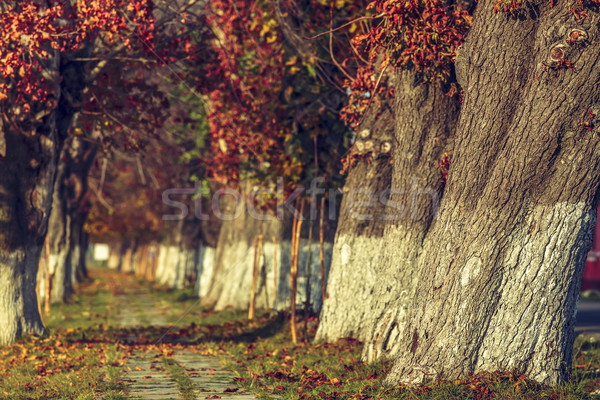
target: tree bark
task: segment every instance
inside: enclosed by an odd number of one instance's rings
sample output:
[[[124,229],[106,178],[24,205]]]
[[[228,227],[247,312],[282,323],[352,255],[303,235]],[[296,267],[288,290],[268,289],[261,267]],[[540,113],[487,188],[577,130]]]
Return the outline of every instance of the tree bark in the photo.
[[[229,307],[248,309],[252,283],[252,268],[254,257],[253,239],[261,232],[265,237],[264,252],[272,250],[272,245],[268,239],[274,236],[282,237],[282,223],[273,215],[264,215],[267,219],[262,221],[249,213],[248,192],[247,187],[242,192],[239,200],[229,195],[223,196],[221,211],[223,218],[215,255],[215,262],[210,287],[206,295],[202,300],[203,304],[220,310]],[[270,307],[271,305],[265,303],[266,298],[274,299],[272,294],[264,295],[271,285],[267,285],[264,279],[260,279],[256,294],[256,308]],[[261,264],[262,275],[266,276],[270,272],[265,269],[273,266],[266,262],[269,257],[264,258],[265,265]]]
[[[173,222],[168,230],[172,232],[162,243],[159,248],[158,266],[156,273],[155,280],[166,287],[182,289],[197,284],[197,267],[200,249],[199,246],[199,234],[200,226],[196,220],[190,218]]]
[[[20,336],[28,333],[43,334],[45,330],[42,324],[37,303],[36,284],[39,261],[47,230],[59,154],[74,116],[80,106],[85,79],[83,64],[69,61],[66,57],[55,52],[54,56],[43,63],[48,76],[53,76],[54,97],[57,101],[57,107],[44,110],[25,121],[18,118],[10,118],[6,115],[18,116],[21,112],[11,105],[3,105],[0,133],[4,142],[4,152],[0,151],[0,223],[1,227],[0,242],[0,322],[4,328],[0,332],[0,344],[12,343]]]
[[[261,255],[259,255],[259,275],[256,294],[256,308],[290,309],[290,248],[291,212],[282,207],[281,218],[272,213],[262,214],[250,204],[251,193],[247,185],[242,191],[239,203],[233,196],[223,196],[221,210],[222,224],[214,258],[214,266],[206,294],[202,299],[202,305],[220,310],[230,307],[241,309],[248,309],[252,284],[252,275],[254,255],[253,241],[256,236],[262,233],[264,238]],[[304,228],[300,242],[299,255],[299,265],[306,265],[306,259],[309,252],[316,254],[319,250],[319,244],[309,245],[305,239],[308,231]],[[313,278],[311,282],[310,299],[313,309],[318,313],[322,307],[321,282]],[[298,302],[306,302],[306,289],[307,269],[303,267],[298,276]],[[320,270],[319,260],[313,256],[310,266],[312,276],[318,275]],[[327,242],[324,247],[324,256],[327,271],[330,263],[331,247]],[[276,277],[277,289],[272,285]]]
[[[43,335],[45,331],[39,312],[36,292],[37,270],[44,240],[51,203],[52,186],[54,179],[58,144],[54,118],[49,117],[45,125],[46,131],[39,130],[39,139],[34,131],[29,135],[13,131],[6,120],[0,122],[0,127],[6,146],[6,152],[0,159],[0,243],[0,326],[0,344],[10,344],[20,337],[27,334]],[[47,142],[45,147],[38,140],[42,137]],[[32,160],[36,161],[32,167]]]
[[[475,14],[473,27],[457,56],[457,75],[464,92],[464,101],[456,136],[456,150],[439,216],[426,239],[417,267],[420,272],[416,293],[404,334],[399,337],[397,360],[387,381],[412,383],[431,378],[453,379],[479,371],[512,370],[544,383],[557,383],[567,379],[572,355],[574,317],[585,256],[590,247],[600,184],[600,143],[597,124],[589,130],[581,126],[590,110],[599,115],[600,51],[597,12],[582,25],[573,20],[568,3],[541,3],[530,18],[514,19],[493,12],[493,2],[480,2]],[[557,45],[564,46],[566,56],[577,70],[553,70],[547,67]],[[590,42],[568,43],[569,32],[574,28],[586,31]]]
[[[419,75],[409,71],[396,72],[394,106],[395,120],[394,131],[395,145],[398,150],[394,153],[392,181],[387,207],[386,220],[383,236],[384,242],[379,250],[380,255],[374,267],[375,282],[370,310],[373,323],[369,324],[362,357],[367,361],[373,361],[383,357],[392,357],[397,351],[398,337],[402,334],[417,281],[419,270],[414,266],[423,248],[423,242],[438,211],[444,188],[443,176],[436,163],[452,150],[452,139],[459,116],[459,102],[449,96],[437,85],[418,84]]]
[[[70,241],[71,247],[70,255],[74,278],[73,282],[81,282],[88,277],[86,261],[86,254],[88,246],[88,235],[84,228],[90,208],[88,178],[90,170],[96,158],[98,147],[95,143],[74,137],[71,145],[70,152],[69,166],[70,174],[69,209],[71,224],[70,232],[72,237]]]
[[[50,216],[48,228],[48,233],[50,244],[50,272],[52,276],[51,295],[51,302],[56,303],[67,302],[73,292],[72,267],[70,254],[72,237],[71,230],[72,226],[68,203],[69,202],[67,181],[69,174],[69,164],[64,160],[67,150],[65,149],[62,156],[63,160],[59,163],[53,195],[53,204]]]
[[[391,187],[391,165],[389,157],[375,160],[372,164],[361,163],[353,168],[349,173],[345,183],[338,225],[334,242],[331,265],[327,283],[327,296],[324,301],[316,338],[316,342],[331,342],[344,337],[353,337],[364,341],[367,337],[367,331],[372,320],[371,307],[376,279],[373,265],[378,259],[383,241],[383,229],[387,221],[379,216],[385,212],[385,206],[379,203],[377,197],[373,200],[369,195],[383,192]]]
[[[88,272],[86,259],[86,255],[88,247],[88,235],[84,227],[85,222],[87,218],[87,209],[86,211],[77,213],[78,214],[72,216],[72,224],[71,231],[72,235],[71,248],[71,256],[72,270],[74,274],[73,282],[82,283],[88,276]]]
[[[335,243],[331,274],[328,286],[329,296],[325,303],[317,336],[318,341],[332,341],[345,336],[352,336],[366,342],[362,357],[370,361],[393,353],[407,313],[407,304],[411,301],[417,274],[414,263],[420,252],[424,238],[435,215],[443,189],[442,175],[435,164],[449,147],[448,140],[453,132],[458,118],[458,102],[444,94],[441,89],[417,83],[418,75],[408,71],[402,71],[395,74],[392,80],[396,95],[393,104],[393,113],[385,109],[374,112],[364,121],[362,129],[369,129],[375,138],[387,137],[394,143],[393,158],[378,159],[371,165],[361,163],[351,171],[346,182],[345,193]]]
[[[388,222],[385,216],[387,210],[386,205],[392,180],[392,162],[389,155],[383,155],[370,162],[361,161],[348,172],[343,191],[343,195],[334,242],[331,265],[327,283],[327,292],[316,337],[316,342],[331,342],[344,337],[353,337],[362,341],[367,340],[369,327],[374,321],[371,309],[374,299],[373,295],[377,280],[374,267],[381,255],[384,229]],[[377,107],[374,102],[359,129],[359,138],[364,135],[366,139],[384,138],[392,142],[394,126],[394,114],[390,103],[386,102]]]
[[[74,284],[83,280],[87,275],[87,269],[85,265],[85,254],[87,247],[87,235],[84,228],[89,208],[87,196],[87,177],[96,153],[96,146],[72,137],[70,142],[63,150],[58,168],[53,194],[53,205],[50,215],[48,226],[48,237],[50,252],[50,271],[52,282],[51,299],[53,303],[68,301],[74,291]],[[44,277],[47,271],[40,271],[39,277]]]

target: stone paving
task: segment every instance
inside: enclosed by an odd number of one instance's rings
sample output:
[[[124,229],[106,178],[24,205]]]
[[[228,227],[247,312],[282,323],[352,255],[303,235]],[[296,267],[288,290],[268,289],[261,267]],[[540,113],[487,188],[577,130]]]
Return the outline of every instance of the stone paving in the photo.
[[[223,369],[216,360],[186,350],[177,350],[171,358],[184,369],[187,376],[194,385],[193,394],[197,399],[257,400],[255,396],[240,389],[236,384],[232,373]],[[128,398],[132,400],[179,400],[184,398],[181,394],[177,383],[165,370],[157,353],[137,353],[130,357],[125,367],[127,372],[124,380],[127,384],[129,389]]]
[[[256,397],[238,388],[234,380],[234,376],[231,372],[223,370],[219,363],[216,360],[193,353],[184,351],[176,351],[173,356],[174,360],[186,369],[186,373],[195,385],[195,393],[198,399],[212,398],[216,395],[223,399],[248,400],[254,400]]]
[[[257,400],[255,396],[242,390],[237,386],[232,373],[223,369],[217,360],[187,350],[176,350],[170,358],[185,369],[186,375],[194,385],[193,396],[198,399]],[[126,373],[124,379],[129,389],[128,400],[180,400],[185,398],[175,380],[165,369],[162,362],[162,356],[153,352],[137,352],[130,356],[125,366]],[[139,326],[141,322],[147,323],[152,326],[166,326],[167,322],[163,316],[154,314],[152,311],[157,309],[151,296],[141,294],[132,302],[130,297],[119,302],[118,325],[124,327]]]
[[[166,373],[160,364],[153,363],[153,358],[151,354],[142,354],[138,353],[129,358],[128,362],[125,367],[127,371],[125,380],[128,384],[129,388],[129,398],[133,400],[181,400],[179,387],[172,377]]]

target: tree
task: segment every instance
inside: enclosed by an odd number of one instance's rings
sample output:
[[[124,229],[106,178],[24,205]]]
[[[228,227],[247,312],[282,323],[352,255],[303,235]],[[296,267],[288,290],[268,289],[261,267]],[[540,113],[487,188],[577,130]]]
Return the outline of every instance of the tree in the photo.
[[[85,268],[84,254],[87,237],[83,227],[89,208],[86,203],[91,196],[87,191],[87,175],[95,153],[99,149],[105,154],[120,152],[124,154],[140,153],[148,142],[162,135],[171,107],[168,100],[168,93],[174,91],[174,86],[166,83],[181,79],[170,64],[198,56],[197,47],[188,45],[192,37],[202,44],[201,36],[206,33],[206,25],[199,16],[197,25],[192,27],[185,23],[185,14],[195,10],[196,2],[158,2],[149,3],[153,13],[146,16],[152,21],[152,37],[146,37],[144,33],[132,31],[130,37],[124,37],[124,43],[114,44],[111,36],[89,45],[89,54],[84,57],[80,55],[72,60],[85,63],[85,86],[82,108],[70,132],[77,149],[85,154],[78,156],[72,154],[74,149],[65,149],[60,158],[59,172],[65,176],[59,176],[55,191],[56,205],[53,209],[49,232],[51,269],[53,276],[53,301],[68,301],[74,281],[80,278]],[[79,182],[81,193],[67,200],[71,187],[75,184],[74,180]],[[125,8],[140,17],[144,13],[140,5],[131,4]],[[133,158],[137,169],[141,168],[142,159],[138,156]],[[94,149],[91,158],[85,156],[90,149]],[[94,18],[107,18],[102,14],[95,14]],[[126,22],[131,23],[131,19],[125,15]],[[72,267],[70,259],[76,259]],[[69,221],[73,223],[73,227],[68,226]],[[121,29],[121,36],[126,32]]]
[[[23,333],[43,334],[44,330],[38,311],[35,291],[37,266],[46,231],[58,156],[69,126],[81,100],[83,79],[80,66],[62,58],[63,53],[80,51],[83,46],[53,40],[53,35],[61,30],[56,22],[72,10],[62,4],[51,7],[44,7],[34,3],[5,2],[0,9],[3,41],[0,48],[2,56],[2,75],[0,83],[0,98],[2,109],[2,155],[0,162],[3,173],[0,179],[3,195],[1,201],[3,232],[0,239],[2,284],[0,306],[0,316],[5,327],[0,335],[0,343],[10,343]]]
[[[104,79],[111,60],[127,60],[126,54],[152,54],[155,37],[155,19],[152,2],[144,0],[110,0],[99,2],[59,1],[48,4],[34,0],[25,2],[4,2],[0,8],[1,33],[0,50],[0,99],[2,110],[2,149],[0,161],[3,172],[0,185],[4,194],[0,200],[4,228],[0,243],[2,257],[1,272],[3,279],[0,304],[0,316],[6,327],[0,336],[0,343],[10,343],[20,335],[30,333],[41,334],[44,330],[38,314],[35,291],[37,266],[47,227],[57,166],[64,141],[70,133],[73,120],[90,101],[90,89],[98,79]],[[186,2],[184,8],[171,7],[176,13],[191,6],[192,2]],[[156,11],[167,19],[172,18],[172,12]]]
[[[53,197],[53,205],[50,216],[48,229],[49,251],[49,270],[44,272],[52,273],[51,298],[52,302],[66,302],[73,292],[75,283],[80,282],[85,275],[85,262],[86,236],[84,230],[84,226],[89,208],[89,194],[87,180],[89,171],[93,164],[98,147],[94,144],[73,135],[64,147],[58,167]],[[42,279],[46,280],[42,273]]]
[[[384,103],[388,107],[393,107],[393,115],[388,111],[364,120],[364,129],[359,131],[359,136],[365,136],[360,142],[394,143],[391,154],[370,165],[360,164],[350,171],[345,188],[345,196],[335,243],[335,250],[330,280],[330,296],[326,302],[316,340],[333,340],[350,335],[366,342],[363,357],[369,361],[394,354],[398,336],[402,331],[412,298],[418,272],[414,264],[421,251],[424,239],[435,217],[444,185],[443,175],[436,164],[451,147],[449,141],[458,117],[458,101],[444,94],[440,87],[413,84],[418,77],[410,70],[394,73],[390,83],[394,88],[394,99]]]
[[[593,89],[600,76],[594,67],[599,55],[597,2],[539,3],[494,1],[479,4],[466,42],[456,50],[462,39],[447,41],[454,33],[466,32],[457,28],[461,19],[469,25],[469,19],[461,16],[462,3],[449,8],[446,3],[428,2],[401,3],[373,2],[373,6],[384,15],[385,23],[380,24],[377,39],[400,65],[426,75],[437,74],[440,58],[456,55],[456,69],[450,63],[440,70],[451,78],[454,73],[463,90],[460,114],[453,136],[452,159],[438,214],[425,232],[419,230],[423,244],[408,264],[396,256],[386,261],[402,275],[407,267],[415,270],[416,289],[408,302],[385,305],[393,321],[403,308],[407,314],[396,335],[389,335],[389,324],[384,322],[375,329],[373,338],[382,338],[396,361],[388,382],[414,383],[433,378],[453,379],[478,371],[513,370],[545,383],[557,383],[567,378],[572,353],[574,313],[584,259],[589,247],[599,189],[598,91]],[[405,148],[408,154],[432,149],[419,143]],[[399,299],[406,285],[391,285]],[[452,51],[424,47],[428,43],[441,44]],[[391,236],[388,245],[395,245],[399,239]],[[394,170],[394,180],[402,170]]]
[[[349,172],[334,250],[329,299],[325,303],[317,336],[317,341],[334,340],[351,334],[366,342],[362,358],[372,361],[384,356],[393,356],[411,303],[418,274],[414,264],[421,251],[424,239],[436,215],[445,184],[445,167],[452,148],[452,136],[458,117],[459,105],[452,68],[452,55],[469,26],[469,10],[454,5],[437,9],[422,3],[415,3],[413,8],[390,2],[374,2],[367,8],[376,8],[378,18],[367,32],[358,34],[353,39],[365,54],[364,59],[369,62],[359,68],[354,79],[346,83],[352,91],[351,100],[344,113],[345,119],[357,128],[359,138],[353,150],[362,154],[366,143],[372,149],[379,149],[371,143],[390,143],[388,166],[382,167],[382,162],[366,165],[361,161]],[[440,34],[431,39],[426,33],[437,30]],[[394,90],[383,90],[387,85]],[[381,104],[379,111],[374,104]]]
[[[362,147],[362,152],[357,150],[350,156],[357,164],[349,170],[344,184],[343,195],[335,238],[329,275],[327,295],[323,305],[316,341],[327,341],[331,342],[344,337],[352,337],[364,341],[368,338],[369,331],[375,322],[373,312],[373,298],[378,279],[374,268],[382,252],[385,227],[390,222],[386,219],[387,207],[392,178],[392,164],[390,152],[375,154],[368,150],[365,160],[357,157],[365,157],[364,142],[372,140],[372,134],[392,142],[395,120],[388,100],[380,105],[373,105],[358,130],[361,143],[358,147]]]
[[[456,135],[456,150],[439,216],[425,242],[423,253],[418,261],[419,281],[408,326],[400,340],[398,357],[389,381],[420,381],[425,375],[450,379],[472,372],[511,369],[544,383],[557,383],[567,378],[572,354],[574,316],[581,276],[595,221],[594,212],[600,193],[600,147],[596,116],[600,93],[594,88],[600,78],[596,65],[599,55],[597,13],[588,9],[589,17],[582,19],[568,2],[542,3],[533,11],[524,3],[509,11],[522,17],[517,19],[495,11],[502,3],[479,3],[471,31],[457,55],[457,78],[464,90],[464,99]]]
[[[334,6],[317,1],[260,2],[256,1],[233,2],[228,0],[209,2],[211,24],[216,36],[213,45],[216,62],[207,65],[198,86],[207,99],[210,130],[212,159],[208,160],[208,178],[226,187],[240,189],[241,200],[230,207],[239,211],[240,218],[224,222],[220,237],[211,289],[203,300],[206,305],[221,307],[246,305],[250,298],[253,242],[256,236],[263,234],[265,259],[261,276],[278,277],[283,287],[289,267],[289,238],[284,228],[292,220],[288,212],[283,221],[275,221],[275,205],[283,203],[300,185],[310,186],[312,178],[323,177],[328,188],[340,186],[339,161],[348,145],[348,130],[338,117],[344,95],[340,85],[344,79],[340,67],[330,60],[330,50],[345,58],[351,51],[347,43],[336,35],[335,48],[329,48],[329,36],[321,36],[312,41],[306,39],[337,20],[347,21],[359,8],[354,2],[337,2]],[[248,205],[268,220],[262,224],[245,209]],[[285,177],[282,190],[277,194],[277,177]],[[273,254],[277,254],[280,262],[272,263]],[[273,263],[282,271],[272,271]],[[257,296],[261,303],[266,298],[261,295]],[[268,303],[274,300],[271,292]],[[308,238],[308,229],[302,236]],[[316,296],[321,290],[312,290]]]

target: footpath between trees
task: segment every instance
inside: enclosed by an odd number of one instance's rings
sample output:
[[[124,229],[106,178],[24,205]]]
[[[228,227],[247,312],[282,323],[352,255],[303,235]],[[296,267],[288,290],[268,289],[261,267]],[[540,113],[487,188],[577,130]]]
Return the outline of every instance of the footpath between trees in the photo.
[[[4,400],[40,400],[61,399],[118,400],[223,399],[240,400],[263,399],[306,399],[341,400],[394,399],[428,400],[503,399],[520,400],[539,399],[568,400],[597,399],[600,388],[600,349],[597,342],[580,339],[577,345],[573,381],[567,385],[555,388],[542,387],[517,374],[500,372],[467,377],[463,380],[410,388],[384,385],[383,381],[390,368],[390,363],[365,364],[361,360],[361,343],[349,338],[330,344],[312,344],[318,320],[311,318],[298,321],[300,345],[293,345],[289,333],[288,315],[260,311],[252,322],[247,321],[247,310],[214,312],[200,308],[191,291],[168,290],[126,275],[103,269],[92,269],[93,280],[81,286],[71,304],[53,307],[45,322],[51,332],[47,338],[30,338],[0,349],[0,369],[6,372],[0,376],[0,398]]]
[[[124,367],[125,374],[121,381],[125,385],[128,398],[136,400],[172,400],[183,399],[188,400],[205,399],[256,400],[255,396],[237,386],[234,374],[223,369],[222,365],[216,360],[184,348],[163,354],[153,349],[140,348],[129,356]],[[144,326],[161,327],[167,335],[172,327],[165,314],[165,301],[152,295],[150,288],[142,286],[134,286],[133,290],[114,296],[117,303],[117,322],[120,327],[135,329]],[[136,336],[129,336],[126,340],[136,342]],[[155,344],[161,342],[160,337]]]

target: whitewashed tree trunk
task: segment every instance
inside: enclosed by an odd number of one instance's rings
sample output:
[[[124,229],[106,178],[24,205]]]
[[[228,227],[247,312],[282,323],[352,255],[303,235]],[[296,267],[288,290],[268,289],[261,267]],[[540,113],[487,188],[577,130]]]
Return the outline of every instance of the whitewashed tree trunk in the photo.
[[[465,93],[456,138],[455,156],[439,216],[428,235],[417,267],[420,272],[416,294],[405,331],[399,336],[397,360],[387,381],[411,383],[441,377],[451,380],[478,371],[512,370],[544,383],[552,384],[564,381],[568,377],[572,354],[574,316],[585,257],[590,245],[600,191],[600,142],[597,122],[590,130],[581,127],[590,110],[597,115],[600,110],[600,91],[596,90],[600,77],[600,50],[597,12],[583,26],[574,20],[567,3],[541,4],[534,19],[511,19],[493,12],[493,2],[483,2],[478,5],[472,29],[457,58],[457,75]],[[566,70],[554,71],[545,67],[559,44],[565,51],[565,56],[576,66],[576,71]],[[569,44],[569,33],[576,28],[587,32],[589,43]]]
[[[374,265],[382,254],[381,249],[383,245],[383,228],[387,221],[381,217],[386,207],[372,196],[389,189],[391,181],[391,166],[389,158],[383,158],[374,161],[371,165],[359,164],[350,172],[346,180],[338,225],[333,250],[331,269],[327,284],[327,299],[325,300],[317,333],[316,341],[334,341],[340,338],[349,337],[365,340],[374,322],[372,318],[372,306],[376,280]]]
[[[198,252],[197,277],[196,288],[195,286],[197,298],[203,299],[207,294],[210,288],[210,283],[211,285],[214,270],[215,258],[216,253],[215,248],[205,245],[201,245]]]
[[[316,338],[317,342],[333,341],[345,337],[353,337],[362,341],[367,339],[369,330],[375,322],[373,312],[373,303],[379,300],[374,297],[374,292],[377,285],[375,266],[382,255],[384,228],[390,222],[385,218],[387,201],[391,187],[392,165],[390,154],[378,154],[371,163],[360,161],[348,174],[345,183],[333,249],[331,268],[327,284],[327,296],[321,313],[319,326]],[[373,141],[393,143],[394,125],[394,118],[390,104],[385,103],[373,103],[358,131],[357,141]]]
[[[169,246],[162,244],[158,245],[158,258],[157,267],[155,275],[155,282],[161,283],[165,280],[166,268],[166,261],[167,259]]]
[[[120,263],[121,265],[121,256],[123,244],[119,243],[113,243],[111,244],[110,245],[110,250],[109,259],[107,263],[108,268],[111,269],[116,270],[120,270],[121,268]]]
[[[47,75],[53,77],[54,95],[58,102],[57,108],[45,110],[45,114],[41,113],[38,120],[19,128],[20,121],[13,119],[9,122],[4,116],[0,121],[0,204],[0,325],[0,344],[12,343],[23,334],[43,334],[45,330],[40,318],[37,301],[36,282],[38,265],[47,230],[48,218],[51,210],[53,189],[60,150],[81,98],[84,80],[82,64],[64,61],[57,54],[44,62]],[[11,104],[3,104],[3,115],[17,115]]]
[[[9,252],[1,251],[0,256],[1,265],[0,272],[1,283],[0,288],[0,323],[2,327],[0,331],[0,344],[8,344],[25,334],[43,335],[45,331],[39,312],[36,291],[36,274],[42,246],[30,246]]]
[[[420,252],[423,240],[436,213],[443,187],[442,175],[436,165],[447,148],[447,139],[453,132],[458,115],[458,104],[440,89],[415,84],[416,77],[414,73],[403,71],[392,78],[396,91],[393,114],[384,106],[368,115],[359,131],[359,136],[381,141],[383,137],[394,144],[392,160],[382,156],[369,165],[360,164],[351,171],[346,182],[345,193],[334,248],[334,257],[328,292],[317,335],[317,341],[332,341],[350,335],[366,342],[362,357],[369,361],[393,354],[397,336],[401,333],[408,305],[412,299],[417,271],[414,264]]]
[[[121,267],[121,272],[128,273],[133,273],[135,270],[135,258],[134,258],[137,248],[137,243],[135,239],[126,244],[127,245],[122,253],[122,257],[120,265]]]
[[[229,307],[240,308],[247,308],[249,304],[252,282],[252,275],[254,256],[254,249],[253,245],[255,237],[262,231],[264,239],[263,248],[267,247],[273,236],[282,238],[282,223],[273,215],[269,215],[267,220],[261,221],[248,214],[246,201],[242,200],[239,204],[231,204],[228,213],[232,215],[240,214],[237,218],[229,221],[223,221],[216,250],[215,264],[211,286],[207,294],[201,302],[218,310]],[[257,308],[270,307],[265,301],[264,295],[259,294],[264,285],[259,285],[257,296]],[[261,261],[261,272],[263,270],[264,260]]]
[[[389,158],[383,158],[374,161],[371,165],[361,163],[351,170],[346,180],[336,235],[334,243],[331,268],[327,284],[327,298],[324,303],[316,339],[317,342],[327,341],[331,342],[344,337],[353,337],[364,341],[367,337],[367,331],[373,324],[372,303],[377,300],[373,296],[377,280],[375,274],[374,264],[380,258],[383,245],[383,228],[387,222],[379,216],[385,211],[385,206],[379,202],[378,198],[373,199],[369,193],[377,194],[389,189],[391,182],[391,166]]]
[[[172,288],[182,289],[193,285],[197,281],[196,272],[198,260],[198,233],[200,224],[195,219],[180,220],[169,229],[173,233],[164,241],[159,250],[158,267],[156,273],[155,280],[162,285]]]
[[[257,308],[288,309],[290,302],[290,242],[289,237],[290,215],[286,213],[283,220],[276,219],[275,215],[269,214],[260,216],[250,214],[246,198],[242,195],[240,203],[229,197],[228,202],[224,201],[222,213],[236,218],[222,221],[211,280],[205,295],[201,297],[203,305],[220,310],[230,307],[241,309],[248,308],[251,296],[254,259],[254,240],[261,233],[263,238],[262,253],[259,257],[259,271],[255,298]],[[306,259],[308,252],[307,239],[302,239],[299,253],[298,304],[306,302],[306,274],[311,276],[311,306],[317,313],[321,307],[321,291],[319,253],[317,240],[311,245],[312,253],[309,275],[306,271]],[[331,246],[326,244],[326,269],[329,270]],[[303,238],[308,235],[304,231]]]
[[[56,181],[53,194],[53,203],[52,210],[50,215],[48,233],[50,244],[50,272],[52,276],[51,295],[51,303],[57,303],[67,302],[73,292],[73,286],[71,265],[71,242],[72,238],[71,229],[72,225],[68,205],[69,197],[67,185],[68,169],[67,162],[63,161],[59,165],[57,172]]]
[[[413,83],[418,79],[414,73],[407,71],[397,73],[394,109],[395,120],[394,131],[396,151],[394,155],[392,181],[385,218],[388,222],[384,228],[384,242],[379,249],[379,256],[374,265],[374,273],[377,278],[370,304],[373,323],[369,324],[362,359],[373,361],[383,357],[390,357],[397,353],[398,337],[403,334],[409,308],[413,298],[419,270],[415,265],[423,246],[423,242],[438,211],[444,188],[443,176],[437,164],[446,152],[452,152],[449,139],[455,130],[459,112],[458,99],[451,98],[439,87]]]

